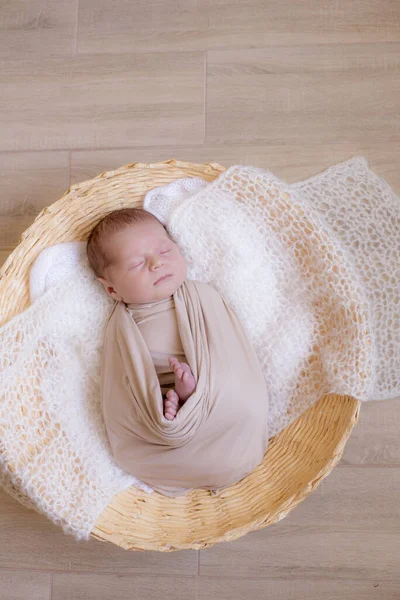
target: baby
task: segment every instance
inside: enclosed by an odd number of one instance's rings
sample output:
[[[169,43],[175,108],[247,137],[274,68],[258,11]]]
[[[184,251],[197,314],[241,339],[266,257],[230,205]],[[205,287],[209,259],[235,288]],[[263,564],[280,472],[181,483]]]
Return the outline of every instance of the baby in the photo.
[[[110,213],[93,230],[87,243],[87,253],[91,267],[108,294],[116,301],[106,327],[101,368],[101,404],[107,432],[113,454],[118,465],[159,492],[173,497],[197,488],[216,490],[234,484],[249,473],[261,461],[268,442],[266,382],[257,356],[233,310],[214,287],[206,283],[188,279],[186,262],[179,249],[157,218],[142,209],[127,208]]]
[[[141,209],[127,208],[111,212],[91,232],[87,245],[89,264],[109,295],[116,300],[124,302],[139,328],[150,351],[159,380],[164,400],[164,416],[169,420],[173,420],[179,409],[195,390],[196,382],[186,360],[180,339],[172,295],[187,278],[187,266],[184,258],[162,224],[152,214]],[[150,318],[157,319],[158,328],[163,331],[161,348],[154,332],[154,325],[150,326]],[[174,389],[167,389],[172,383]]]

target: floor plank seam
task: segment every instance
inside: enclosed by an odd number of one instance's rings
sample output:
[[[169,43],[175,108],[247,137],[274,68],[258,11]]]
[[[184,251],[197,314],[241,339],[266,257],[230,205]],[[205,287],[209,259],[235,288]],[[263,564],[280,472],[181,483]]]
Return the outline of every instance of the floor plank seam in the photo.
[[[69,569],[61,569],[28,567],[2,566],[0,568],[0,573],[10,571],[18,573],[22,572],[29,573],[51,573],[51,575],[69,574],[82,575],[92,575],[90,574],[104,575],[134,577],[154,577],[154,570],[148,571],[145,570],[136,572],[116,570],[109,571],[102,569],[83,570]],[[179,572],[173,573],[157,573],[157,578],[161,578],[172,579],[177,578],[185,580],[195,579],[199,575],[195,571],[192,573],[183,573]]]
[[[168,144],[156,144],[148,146],[121,146],[109,147],[105,146],[82,148],[73,148],[69,147],[63,148],[29,149],[14,150],[0,149],[0,155],[13,154],[43,153],[68,152],[75,153],[96,152],[150,150],[154,149],[158,151],[163,148],[178,149],[186,150],[189,149],[201,149],[205,146],[212,148],[232,148],[232,146],[237,146],[241,148],[270,148],[285,147],[292,148],[297,147],[306,148],[308,147],[313,148],[321,146],[342,146],[351,145],[360,147],[359,153],[363,146],[368,146],[373,144],[386,146],[388,141],[395,146],[400,144],[398,142],[383,138],[377,142],[370,140],[357,140],[347,139],[344,141],[333,141],[327,140],[320,142],[314,142],[304,143],[295,141],[288,143],[286,142],[278,143],[267,141],[252,143],[248,143],[240,141],[212,142],[187,144],[181,144],[172,146]],[[184,158],[179,159],[184,161]]]

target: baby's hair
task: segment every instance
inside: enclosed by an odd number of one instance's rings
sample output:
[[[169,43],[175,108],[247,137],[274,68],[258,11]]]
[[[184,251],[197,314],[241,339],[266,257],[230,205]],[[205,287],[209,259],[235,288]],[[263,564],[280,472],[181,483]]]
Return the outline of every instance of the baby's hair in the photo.
[[[161,225],[160,221],[150,213],[142,209],[134,208],[126,208],[113,211],[100,220],[92,230],[87,241],[86,251],[90,267],[91,267],[97,277],[103,276],[104,270],[111,264],[111,260],[105,250],[105,242],[114,234],[133,224],[155,221]]]

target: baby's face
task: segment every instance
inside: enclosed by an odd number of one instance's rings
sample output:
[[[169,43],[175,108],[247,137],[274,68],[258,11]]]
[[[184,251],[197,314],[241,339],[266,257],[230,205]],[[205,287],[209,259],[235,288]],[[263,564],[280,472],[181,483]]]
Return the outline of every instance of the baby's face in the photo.
[[[112,261],[105,271],[104,276],[99,279],[109,294],[115,299],[127,303],[143,304],[160,301],[169,297],[182,285],[187,275],[187,265],[176,244],[169,238],[165,229],[160,223],[146,222],[129,226],[117,233],[108,241],[106,250]],[[163,276],[169,276],[160,281]]]

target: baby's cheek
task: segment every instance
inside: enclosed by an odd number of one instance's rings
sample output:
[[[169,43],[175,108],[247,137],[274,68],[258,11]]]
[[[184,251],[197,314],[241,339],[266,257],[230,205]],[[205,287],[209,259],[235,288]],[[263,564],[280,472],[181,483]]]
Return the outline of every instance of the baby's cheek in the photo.
[[[185,260],[182,265],[182,278],[183,280],[187,278],[187,265]]]

